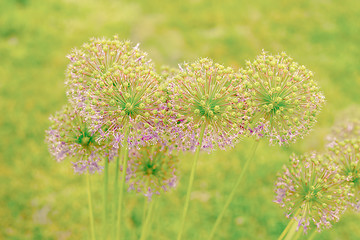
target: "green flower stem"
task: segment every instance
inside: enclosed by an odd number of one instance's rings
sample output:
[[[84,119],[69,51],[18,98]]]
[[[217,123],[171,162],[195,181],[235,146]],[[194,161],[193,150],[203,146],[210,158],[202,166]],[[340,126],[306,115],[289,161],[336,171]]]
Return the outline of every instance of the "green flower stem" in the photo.
[[[107,239],[107,221],[108,203],[108,169],[109,159],[107,158],[105,159],[104,180],[104,193],[103,199],[104,203],[103,216],[103,239]]]
[[[124,137],[123,146],[123,151],[122,158],[123,156],[122,173],[120,187],[119,199],[118,206],[117,218],[116,231],[116,238],[114,239],[119,239],[120,234],[121,230],[122,224],[120,224],[122,215],[122,206],[124,191],[126,176],[127,165],[128,159],[128,151],[129,153],[128,144],[128,138],[130,130],[130,126],[128,126]]]
[[[199,153],[201,148],[204,134],[206,126],[206,124],[203,124],[203,126],[201,128],[199,139],[199,144],[197,147],[194,160],[192,167],[189,184],[188,187],[186,197],[185,204],[182,217],[182,220],[179,233],[178,234],[178,240],[181,240],[182,235],[184,228],[186,217],[189,205],[190,198],[191,192],[192,187],[195,175],[196,165],[197,167],[197,162],[199,157]]]
[[[111,217],[112,217],[113,221],[111,224],[112,239],[114,239],[115,235],[116,228],[115,224],[116,220],[116,214],[118,211],[119,188],[119,162],[121,158],[122,160],[122,153],[125,152],[121,150],[121,146],[119,149],[118,157],[116,159],[115,175],[114,188],[115,199],[114,200],[115,208]]]
[[[293,224],[294,224],[295,220],[292,218],[284,230],[279,237],[278,240],[282,240],[285,236]]]
[[[149,200],[148,202],[148,198],[143,198],[145,199],[144,202],[144,209],[142,217],[142,219],[141,223],[144,224],[147,210],[148,206],[149,208],[148,204]],[[146,187],[147,186],[146,190],[147,188],[148,190],[149,184],[150,179],[148,178]],[[151,149],[154,150],[154,147]]]
[[[296,233],[297,227],[296,221],[294,221],[284,240],[295,240],[295,238],[293,238],[295,233]]]
[[[293,239],[292,237],[292,240],[296,240],[299,239],[299,238],[303,232],[303,230],[302,232],[299,228],[299,230],[297,230],[295,235]],[[296,225],[295,223],[294,225]]]
[[[91,190],[90,175],[89,171],[86,175],[87,175],[87,189],[88,195],[89,213],[90,222],[91,238],[93,240],[95,240],[94,220],[92,207]]]
[[[251,153],[250,157],[248,157],[246,162],[245,163],[244,167],[243,167],[239,176],[236,183],[233,188],[232,191],[227,199],[227,200],[221,212],[218,216],[216,221],[213,227],[209,237],[208,240],[210,240],[213,238],[217,228],[219,225],[225,212],[229,206],[234,196],[236,191],[239,186],[244,175],[247,170],[249,164],[252,159],[254,158],[256,150],[259,144],[259,142],[260,141],[256,140],[253,145],[252,153]]]
[[[141,224],[142,222],[143,226],[145,221],[146,215],[146,214],[148,206],[148,199],[146,198],[144,198],[144,206],[142,218]]]
[[[280,240],[284,239],[284,238],[289,231],[291,228],[292,230],[293,225],[297,226],[296,225],[296,220],[293,218],[292,218],[282,233],[279,237],[278,240]],[[294,217],[297,216],[300,211],[300,209],[295,213]]]
[[[151,220],[153,210],[155,201],[156,201],[156,196],[153,196],[153,198],[150,203],[149,206],[148,213],[146,217],[145,224],[143,225],[142,232],[140,240],[145,240],[147,236],[149,227]],[[147,198],[146,201],[148,201]]]

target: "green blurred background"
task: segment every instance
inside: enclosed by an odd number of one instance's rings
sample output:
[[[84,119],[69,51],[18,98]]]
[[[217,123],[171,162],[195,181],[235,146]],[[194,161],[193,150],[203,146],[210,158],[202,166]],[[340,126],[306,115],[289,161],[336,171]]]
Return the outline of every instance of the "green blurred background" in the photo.
[[[44,139],[44,132],[49,126],[48,117],[66,103],[64,83],[64,74],[68,61],[66,55],[91,37],[111,37],[116,33],[121,38],[141,43],[141,48],[146,51],[158,66],[165,64],[174,67],[185,61],[192,61],[199,57],[209,57],[220,63],[237,68],[244,65],[245,60],[251,60],[264,49],[273,53],[285,51],[297,61],[313,71],[327,99],[327,103],[319,116],[318,123],[310,135],[287,148],[271,147],[263,141],[236,196],[219,229],[215,239],[276,239],[288,223],[281,209],[272,201],[274,197],[273,187],[277,172],[288,159],[289,154],[324,149],[325,137],[337,117],[348,107],[360,102],[360,2],[352,0],[273,1],[259,0],[246,1],[184,0],[129,1],[41,0],[0,0],[0,225],[0,239],[89,239],[88,214],[85,176],[74,175],[69,161],[59,164],[50,157]],[[196,176],[184,239],[206,239],[214,221],[232,187],[252,143],[251,139],[245,139],[234,149],[201,155]],[[189,175],[192,155],[181,155],[180,184],[176,190],[162,196],[156,209],[149,239],[175,239]],[[360,231],[358,225],[360,218],[357,214],[347,213],[332,228],[317,235],[315,239],[359,239]],[[132,193],[126,196],[126,219],[122,222],[126,228],[126,239],[135,239],[139,236],[144,198]],[[92,177],[96,230],[100,230],[102,203],[102,175],[96,175]]]

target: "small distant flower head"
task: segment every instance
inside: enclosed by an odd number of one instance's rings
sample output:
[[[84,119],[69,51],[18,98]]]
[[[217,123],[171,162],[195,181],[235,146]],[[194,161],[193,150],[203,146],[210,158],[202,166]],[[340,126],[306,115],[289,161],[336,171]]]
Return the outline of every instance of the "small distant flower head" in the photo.
[[[157,145],[142,147],[139,150],[131,149],[129,153],[129,165],[127,171],[127,183],[130,185],[129,190],[134,190],[138,192],[142,192],[150,201],[153,194],[160,194],[160,193],[176,187],[177,181],[176,171],[178,160],[177,158],[169,153],[168,148],[162,146],[159,144]]]
[[[299,138],[307,134],[316,121],[316,116],[325,102],[324,97],[317,84],[313,79],[313,73],[294,61],[284,53],[275,56],[269,55],[264,51],[252,62],[247,62],[246,70],[241,70],[244,74],[246,82],[246,86],[251,89],[251,94],[254,103],[253,107],[256,112],[252,121],[251,132],[259,137],[268,137],[271,144],[286,144],[294,142]]]
[[[50,117],[51,126],[46,132],[46,141],[48,144],[49,150],[58,162],[62,161],[67,158],[74,159],[77,161],[72,163],[76,173],[83,173],[87,171],[91,173],[96,172],[100,172],[103,168],[100,163],[104,157],[108,157],[112,158],[114,155],[110,149],[104,145],[99,144],[96,140],[100,135],[98,131],[91,130],[83,117],[78,113],[80,112],[69,106],[65,106],[61,111],[57,112],[54,116]]]
[[[84,115],[90,121],[94,123],[95,127],[103,126],[106,130],[105,137],[111,137],[117,134],[124,135],[124,126],[131,126],[131,131],[130,136],[135,136],[140,128],[149,127],[160,121],[159,112],[158,106],[166,100],[163,94],[163,88],[159,83],[159,76],[154,71],[151,61],[147,59],[147,54],[141,51],[138,46],[134,46],[128,41],[119,41],[116,36],[114,39],[92,39],[89,43],[85,43],[80,50],[74,50],[69,57],[71,63],[69,64],[66,83],[68,87],[68,95],[71,102],[81,108]],[[138,140],[142,140],[143,136],[138,136]]]
[[[245,88],[241,80],[240,74],[234,73],[233,69],[225,67],[206,58],[204,58],[192,63],[180,66],[180,73],[174,77],[170,83],[171,101],[169,102],[170,112],[176,118],[177,124],[185,126],[185,135],[182,140],[188,143],[188,150],[194,150],[199,143],[200,130],[202,126],[206,125],[202,148],[207,149],[211,149],[217,146],[221,148],[234,145],[239,140],[239,136],[243,133],[247,126],[250,115],[248,99],[244,96]]]
[[[295,219],[298,223],[298,228],[303,227],[305,233],[312,225],[316,225],[318,231],[331,227],[331,222],[339,220],[339,216],[345,211],[349,195],[349,187],[343,184],[343,179],[338,172],[338,166],[329,162],[322,156],[315,154],[309,154],[298,157],[293,155],[288,166],[284,166],[283,171],[278,177],[275,186],[276,197],[274,201],[280,205],[285,211],[287,216]]]
[[[352,140],[336,141],[333,146],[327,149],[331,152],[330,156],[330,160],[339,166],[339,174],[344,178],[346,183],[350,186],[352,190],[353,196],[350,200],[349,203],[356,211],[360,211],[360,139],[350,139]]]
[[[341,119],[339,119],[333,127],[332,126],[331,132],[327,137],[327,141],[330,147],[331,146],[337,143],[335,142],[338,141],[342,141],[348,139],[360,139],[360,109],[355,107],[352,107],[346,111],[341,114]]]

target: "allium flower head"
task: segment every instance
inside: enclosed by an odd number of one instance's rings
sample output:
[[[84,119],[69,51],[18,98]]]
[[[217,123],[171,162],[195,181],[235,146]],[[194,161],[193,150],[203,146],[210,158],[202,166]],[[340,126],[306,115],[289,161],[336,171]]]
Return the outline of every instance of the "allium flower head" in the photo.
[[[360,109],[355,107],[349,109],[341,114],[341,119],[338,119],[335,125],[332,127],[331,132],[327,137],[328,144],[331,146],[337,143],[335,142],[338,141],[342,141],[348,139],[360,139]]]
[[[160,145],[141,147],[140,150],[132,149],[129,154],[129,165],[127,171],[127,181],[130,186],[128,190],[135,190],[143,193],[150,201],[152,194],[160,194],[161,191],[166,191],[176,186],[177,182],[176,171],[176,167],[178,160],[177,158],[169,153],[167,148]]]
[[[84,115],[98,126],[106,126],[107,131],[106,134],[107,137],[118,134],[124,135],[124,126],[129,124],[133,126],[131,135],[134,136],[137,130],[147,128],[160,121],[161,115],[158,109],[159,104],[165,101],[165,97],[162,94],[163,88],[159,83],[159,77],[154,71],[150,60],[147,59],[146,53],[139,50],[138,46],[133,47],[129,41],[119,41],[115,36],[113,40],[99,39],[93,39],[88,43],[84,44],[80,50],[74,50],[68,58],[72,61],[69,65],[66,83],[68,87],[68,95],[72,103],[83,109]]]
[[[263,51],[253,62],[247,62],[247,68],[243,71],[247,87],[251,88],[251,93],[254,103],[253,107],[256,113],[252,122],[251,131],[261,137],[268,137],[271,143],[277,143],[281,145],[285,143],[295,142],[297,138],[301,137],[309,132],[316,121],[316,116],[324,103],[324,97],[317,84],[313,79],[313,73],[294,61],[284,53],[274,56],[270,55]]]
[[[349,203],[355,210],[360,211],[360,139],[350,139],[352,140],[336,141],[333,146],[328,148],[331,153],[330,155],[330,160],[339,166],[339,173],[345,180],[345,181],[351,188],[354,196],[351,198]]]
[[[232,68],[227,68],[208,59],[204,58],[193,63],[182,66],[180,73],[173,78],[170,84],[171,98],[169,105],[179,124],[184,124],[187,128],[186,136],[183,140],[189,142],[193,146],[198,145],[199,132],[202,126],[206,126],[202,147],[210,149],[217,145],[222,148],[228,145],[233,145],[238,140],[239,136],[245,129],[249,119],[248,102],[243,95],[245,88],[241,81],[241,74],[235,74]]]
[[[100,136],[98,132],[90,129],[85,121],[83,117],[81,117],[78,111],[69,106],[65,106],[61,111],[57,112],[54,116],[50,117],[51,126],[46,132],[46,141],[48,144],[49,150],[58,162],[62,161],[67,158],[75,159],[77,161],[72,163],[75,171],[75,172],[82,173],[88,171],[92,173],[96,171],[101,171],[103,167],[99,163],[103,157],[111,157],[112,151],[104,145],[100,145],[96,140]]]
[[[283,172],[279,174],[275,186],[276,198],[274,201],[284,208],[288,217],[295,218],[298,223],[298,227],[303,226],[305,233],[311,224],[315,224],[319,232],[325,227],[331,227],[331,221],[339,221],[339,216],[345,211],[350,187],[341,183],[344,181],[338,172],[338,167],[334,164],[327,162],[323,156],[313,154],[311,155],[305,155],[298,157],[294,155],[291,158],[290,165],[283,168]]]

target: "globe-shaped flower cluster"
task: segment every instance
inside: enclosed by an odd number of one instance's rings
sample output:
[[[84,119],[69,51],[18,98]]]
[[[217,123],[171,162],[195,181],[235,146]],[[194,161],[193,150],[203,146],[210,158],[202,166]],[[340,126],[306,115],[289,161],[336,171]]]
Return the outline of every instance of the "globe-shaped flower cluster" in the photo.
[[[352,192],[352,197],[349,201],[349,205],[353,207],[356,211],[360,211],[360,139],[347,139],[349,140],[336,141],[333,146],[328,148],[330,152],[329,159],[337,165],[339,166],[339,173],[345,181],[351,188]]]
[[[70,61],[67,69],[66,78],[67,93],[70,103],[87,125],[87,130],[98,133],[97,142],[102,145],[111,142],[112,148],[119,149],[126,141],[131,149],[150,145],[159,144],[170,150],[195,150],[198,145],[203,149],[225,148],[236,144],[242,136],[251,133],[270,138],[270,142],[285,143],[291,142],[308,132],[315,121],[315,117],[325,100],[313,78],[312,72],[294,62],[284,53],[274,56],[269,55],[264,52],[253,61],[248,63],[246,70],[235,71],[204,57],[195,62],[182,64],[177,70],[164,66],[159,74],[155,72],[154,66],[145,53],[128,41],[120,41],[116,36],[112,39],[92,39],[80,48],[72,50],[68,57]],[[114,156],[113,152],[109,155]]]
[[[236,71],[206,58],[180,65],[178,69],[163,67],[159,74],[146,53],[140,50],[138,45],[133,45],[128,41],[120,41],[116,36],[112,39],[92,39],[80,48],[72,50],[68,57],[70,61],[66,74],[67,94],[70,104],[51,118],[51,127],[46,133],[50,152],[59,161],[69,157],[77,160],[73,163],[75,171],[80,173],[102,171],[102,160],[110,161],[122,151],[122,156],[130,156],[122,158],[123,166],[122,185],[127,181],[130,190],[141,192],[150,200],[153,195],[174,188],[177,184],[177,167],[178,159],[173,150],[197,150],[194,164],[195,168],[200,149],[209,150],[234,146],[243,136],[254,135],[269,138],[270,143],[285,144],[290,143],[307,134],[316,121],[316,117],[325,100],[313,78],[312,72],[295,62],[284,53],[273,56],[264,52],[252,62],[248,62],[245,70]],[[334,160],[324,161],[325,157],[315,154],[292,158],[290,167],[285,168],[276,185],[277,201],[306,231],[312,221],[319,229],[330,226],[330,221],[336,221],[345,208],[344,202],[350,203],[349,196],[355,196],[353,203],[359,200],[354,193],[357,189],[358,157],[353,151],[349,161],[342,160],[336,165]],[[336,147],[345,147],[339,143],[332,151],[332,158],[338,157]],[[191,174],[193,180],[195,171],[193,166]],[[119,157],[115,164],[119,167]],[[359,148],[353,144],[354,151]],[[342,164],[347,167],[337,166]]]
[[[99,39],[93,39],[88,43],[84,44],[81,49],[73,51],[68,58],[72,61],[67,70],[67,77],[68,95],[71,103],[82,109],[82,113],[95,129],[101,127],[106,129],[104,136],[105,138],[114,137],[120,140],[125,134],[125,130],[130,127],[130,132],[129,137],[133,145],[144,143],[157,136],[156,131],[156,124],[163,120],[161,109],[162,104],[166,101],[162,92],[164,88],[160,83],[158,74],[154,70],[150,60],[147,59],[146,53],[142,52],[137,46],[131,46],[130,41],[119,41],[116,36],[113,40]]]
[[[54,156],[56,160],[60,162],[67,158],[72,158],[76,160],[73,165],[75,172],[82,173],[88,171],[92,173],[96,171],[101,171],[103,167],[98,163],[106,156],[111,158],[114,156],[113,149],[110,144],[99,144],[97,140],[100,136],[99,131],[91,130],[84,118],[79,113],[79,111],[70,106],[65,106],[61,111],[57,112],[54,116],[50,117],[51,126],[46,132],[46,141],[47,141],[50,153]]]
[[[287,216],[295,219],[298,223],[298,227],[302,226],[305,232],[309,229],[311,224],[315,224],[319,232],[325,227],[328,228],[331,226],[331,222],[339,220],[339,216],[345,211],[350,194],[350,189],[348,185],[343,184],[344,178],[339,174],[340,170],[337,165],[327,160],[324,156],[314,153],[300,156],[300,157],[293,155],[288,166],[284,166],[283,172],[279,174],[275,187],[276,197],[274,201],[280,205],[286,212]]]
[[[305,68],[306,67],[295,62],[284,53],[273,56],[264,51],[252,62],[248,61],[247,66],[245,70],[241,70],[246,86],[251,90],[250,95],[252,99],[255,115],[251,122],[251,126],[250,131],[260,137],[264,137],[269,138],[270,143],[285,144],[295,142],[297,138],[301,137],[307,134],[316,121],[316,116],[324,103],[324,97],[317,84],[313,79],[313,73]]]
[[[141,192],[150,200],[153,194],[160,194],[161,191],[166,191],[176,186],[177,182],[177,178],[176,174],[178,161],[177,157],[169,153],[168,148],[158,144],[157,145],[142,147],[138,150],[134,149],[129,154],[130,159],[127,171],[127,182],[129,185],[129,190],[136,190],[137,192]]]
[[[335,125],[331,128],[331,132],[327,137],[327,142],[330,147],[334,145],[338,141],[348,140],[353,139],[360,139],[360,108],[358,107],[352,107],[344,111],[340,114],[341,118],[336,121]]]
[[[250,106],[250,99],[244,96],[246,89],[242,81],[241,74],[235,73],[233,69],[213,62],[211,59],[203,58],[193,63],[185,64],[181,66],[179,74],[172,78],[169,84],[170,97],[171,99],[168,104],[170,109],[169,114],[175,117],[178,124],[184,125],[184,136],[183,141],[189,144],[188,149],[192,149],[199,144],[201,130],[199,129],[204,128],[204,132],[202,144],[202,148],[212,149],[217,146],[221,148],[234,145],[239,139],[240,135],[244,133],[251,116]]]

